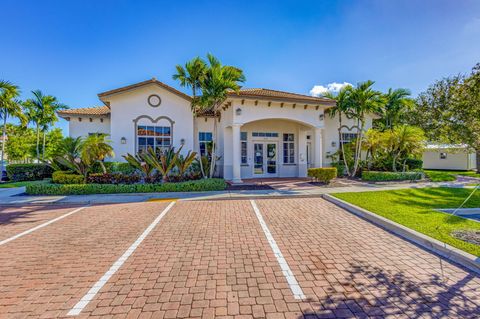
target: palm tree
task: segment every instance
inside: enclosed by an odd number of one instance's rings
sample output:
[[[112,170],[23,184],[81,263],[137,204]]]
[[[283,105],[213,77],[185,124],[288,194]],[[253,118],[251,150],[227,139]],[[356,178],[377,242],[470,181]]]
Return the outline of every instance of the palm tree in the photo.
[[[240,83],[245,82],[245,77],[241,69],[231,66],[225,66],[221,64],[219,60],[209,53],[207,56],[208,62],[208,66],[201,86],[202,95],[199,99],[198,104],[199,109],[212,113],[216,116],[219,112],[220,107],[227,98],[227,93],[232,91],[237,92],[241,89]],[[217,136],[217,121],[215,117],[212,136],[212,151],[210,167],[210,177],[213,177],[217,158],[216,152]]]
[[[403,159],[403,170],[407,169],[406,168],[406,161],[408,158],[408,156],[421,156],[423,152],[425,141],[425,137],[424,133],[420,128],[406,125],[402,125],[397,127],[390,131],[390,136],[389,143],[391,147],[392,163],[392,170],[397,171],[396,165],[398,159]]]
[[[350,176],[355,176],[358,170],[362,146],[363,136],[366,120],[366,114],[378,113],[381,106],[385,103],[384,98],[381,93],[372,88],[374,81],[369,80],[367,81],[358,83],[356,87],[352,89],[348,97],[348,102],[351,116],[357,121],[357,137],[355,146],[354,165],[352,171],[350,172]]]
[[[36,147],[37,160],[40,160],[40,150],[39,146],[40,142],[40,132],[42,131],[45,140],[45,135],[48,128],[58,120],[56,113],[58,111],[69,107],[59,102],[56,97],[49,95],[44,95],[39,89],[31,92],[34,96],[34,97],[25,101],[24,105],[28,117],[31,122],[35,123],[37,136]],[[45,153],[45,143],[43,143],[43,160]]]
[[[393,129],[394,127],[405,113],[413,108],[414,104],[414,100],[410,98],[411,94],[409,90],[401,88],[393,90],[394,89],[389,88],[388,92],[384,95],[385,103],[380,111],[385,129]]]
[[[0,169],[0,182],[3,177],[3,172],[5,167],[4,160],[5,149],[6,139],[6,132],[7,126],[6,124],[8,116],[18,118],[25,125],[25,116],[23,115],[20,103],[16,98],[19,96],[20,92],[18,86],[14,85],[8,81],[0,80],[0,119],[3,120],[2,135],[2,152],[0,162],[1,160]]]
[[[114,157],[113,147],[110,145],[111,141],[107,139],[107,134],[92,134],[83,140],[81,147],[81,158],[90,163],[99,162],[100,165],[104,173],[108,173],[103,162],[106,157]]]
[[[198,103],[197,95],[202,85],[205,75],[207,68],[206,62],[199,57],[196,57],[186,63],[185,66],[177,65],[176,67],[177,73],[173,75],[173,79],[179,81],[182,87],[187,87],[191,88],[192,92],[192,100],[191,107],[195,117],[196,114]],[[199,160],[201,173],[203,178],[206,178],[202,162],[203,161]]]

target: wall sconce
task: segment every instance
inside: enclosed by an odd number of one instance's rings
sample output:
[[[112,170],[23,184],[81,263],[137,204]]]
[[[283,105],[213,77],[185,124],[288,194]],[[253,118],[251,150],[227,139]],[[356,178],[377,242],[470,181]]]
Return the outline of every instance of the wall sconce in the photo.
[[[319,120],[322,121],[324,120],[324,114],[323,113],[319,115]]]
[[[332,141],[331,144],[332,147],[336,147],[336,145],[337,145],[335,141]]]
[[[180,142],[182,146],[185,145],[185,140],[183,137],[180,141]]]
[[[126,144],[126,139],[127,138],[123,137],[121,139],[121,144]]]
[[[235,110],[237,116],[240,116],[242,112],[242,109],[241,108],[237,108],[236,111]]]

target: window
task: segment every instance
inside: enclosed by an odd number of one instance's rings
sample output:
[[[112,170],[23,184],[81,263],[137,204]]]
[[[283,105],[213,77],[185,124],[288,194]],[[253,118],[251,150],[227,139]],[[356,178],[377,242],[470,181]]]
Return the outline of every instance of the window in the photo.
[[[212,133],[210,132],[199,132],[199,146],[200,154],[201,156],[205,156],[207,153],[207,145],[212,142],[213,138],[212,137]]]
[[[247,132],[242,132],[240,133],[241,147],[241,164],[245,165],[248,163],[247,152]]]
[[[167,126],[146,126],[142,125],[137,127],[138,152],[142,152],[146,151],[149,147],[153,148],[156,152],[171,147],[171,127]]]
[[[440,155],[440,159],[447,159],[447,153],[443,152],[441,152]]]
[[[274,138],[278,137],[278,133],[274,132],[252,132],[252,136],[255,137],[274,137]]]
[[[351,142],[357,138],[357,133],[341,133],[341,139],[340,143],[343,144],[347,144]]]
[[[294,139],[294,134],[283,134],[283,163],[286,164],[294,164],[295,162],[295,153],[294,144],[295,146]]]

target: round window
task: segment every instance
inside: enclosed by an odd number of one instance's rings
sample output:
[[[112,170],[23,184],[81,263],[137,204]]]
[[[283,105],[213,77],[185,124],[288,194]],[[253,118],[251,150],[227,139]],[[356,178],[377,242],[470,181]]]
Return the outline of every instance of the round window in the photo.
[[[153,94],[148,97],[148,104],[153,107],[158,107],[161,103],[161,98],[157,95]]]

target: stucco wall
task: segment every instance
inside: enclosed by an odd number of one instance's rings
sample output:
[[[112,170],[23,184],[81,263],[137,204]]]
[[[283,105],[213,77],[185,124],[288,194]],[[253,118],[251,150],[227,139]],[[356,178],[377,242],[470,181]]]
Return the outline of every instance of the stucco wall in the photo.
[[[475,168],[475,154],[466,152],[461,150],[441,149],[437,150],[429,150],[425,151],[422,158],[424,162],[422,166],[426,169],[434,169],[457,170],[469,170]],[[446,159],[440,159],[440,153],[443,152],[447,154]]]
[[[71,117],[69,121],[69,136],[76,138],[82,136],[88,136],[89,133],[101,133],[110,134],[110,118],[103,118],[103,124],[100,118],[96,117],[83,117],[85,116],[80,117],[76,116],[77,117]],[[81,121],[78,119],[81,118]]]

